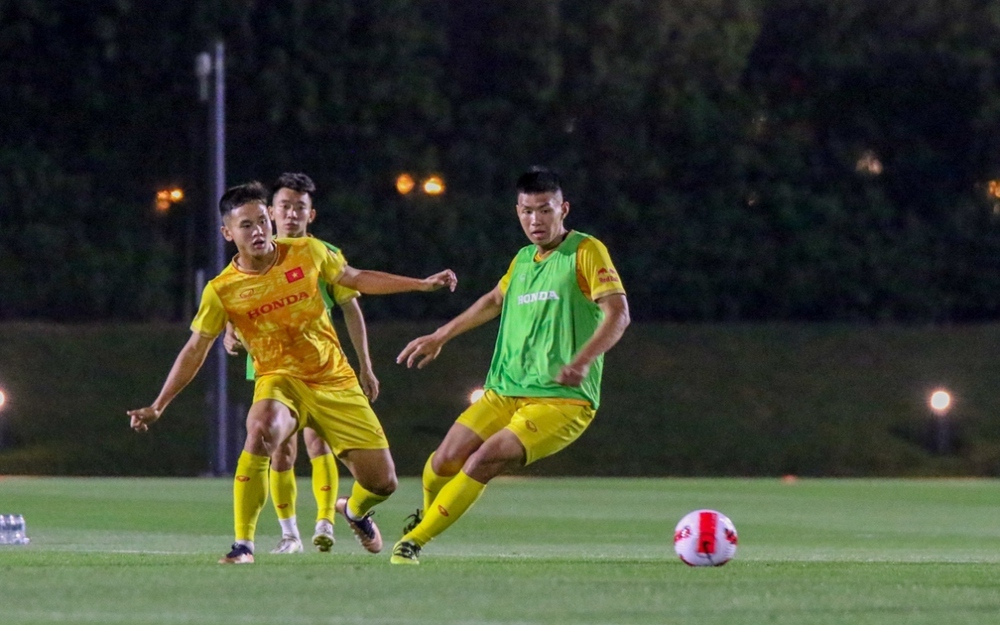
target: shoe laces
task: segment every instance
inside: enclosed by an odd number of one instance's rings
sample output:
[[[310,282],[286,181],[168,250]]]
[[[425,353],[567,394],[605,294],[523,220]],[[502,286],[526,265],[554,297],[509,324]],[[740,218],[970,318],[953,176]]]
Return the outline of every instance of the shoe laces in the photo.
[[[416,558],[419,554],[421,548],[414,543],[408,542],[400,542],[394,550],[393,555],[400,556],[409,559]]]
[[[370,517],[372,516],[373,512],[369,512],[360,519],[355,521],[351,519],[351,523],[355,525],[359,529],[370,539],[375,539],[375,532],[373,522]]]
[[[231,550],[227,557],[235,557],[244,554],[251,554],[252,556],[252,551],[245,545],[237,543],[232,543]]]
[[[418,508],[415,512],[407,516],[405,520],[406,522],[404,526],[404,533],[408,533],[414,529],[423,519],[422,510]]]

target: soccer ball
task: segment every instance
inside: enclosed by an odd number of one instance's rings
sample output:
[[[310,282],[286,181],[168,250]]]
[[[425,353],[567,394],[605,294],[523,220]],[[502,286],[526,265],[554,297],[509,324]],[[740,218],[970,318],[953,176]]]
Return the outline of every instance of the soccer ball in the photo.
[[[684,516],[676,526],[674,536],[674,549],[681,560],[690,566],[722,566],[735,556],[738,540],[737,533],[734,525],[729,518],[717,511],[706,509],[692,511]]]

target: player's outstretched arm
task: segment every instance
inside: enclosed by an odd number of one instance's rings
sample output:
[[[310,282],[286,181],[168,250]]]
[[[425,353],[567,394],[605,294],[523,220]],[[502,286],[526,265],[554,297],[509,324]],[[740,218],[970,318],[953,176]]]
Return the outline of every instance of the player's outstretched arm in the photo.
[[[457,285],[457,278],[454,272],[449,269],[437,273],[423,279],[412,278],[383,272],[368,270],[361,270],[345,265],[343,271],[338,279],[337,283],[367,294],[389,294],[416,291],[429,292],[446,287],[453,292]]]
[[[498,316],[502,310],[504,295],[497,286],[456,317],[432,333],[413,340],[401,351],[396,360],[397,364],[401,364],[405,361],[407,367],[412,368],[415,363],[419,370],[436,359],[445,343],[454,337],[491,320]]]
[[[372,363],[369,350],[365,320],[359,304],[356,297],[340,304],[351,343],[358,359],[358,372],[359,382],[363,391],[370,401],[374,402],[378,397],[380,384],[373,371]]]
[[[157,398],[152,405],[143,408],[126,411],[130,418],[130,427],[138,432],[145,432],[152,423],[159,419],[163,411],[176,396],[187,386],[197,373],[202,365],[215,339],[193,332],[190,338],[178,355]]]
[[[591,337],[573,358],[572,362],[563,367],[555,380],[559,384],[576,387],[580,385],[588,373],[590,365],[597,357],[611,349],[620,339],[630,322],[630,317],[627,300],[624,294],[616,293],[602,298],[597,301],[605,316]]]

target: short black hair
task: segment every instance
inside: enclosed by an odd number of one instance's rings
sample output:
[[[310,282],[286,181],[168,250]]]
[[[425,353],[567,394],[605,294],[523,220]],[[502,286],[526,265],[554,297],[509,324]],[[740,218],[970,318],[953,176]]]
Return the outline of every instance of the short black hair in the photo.
[[[519,193],[524,193],[529,194],[562,192],[560,177],[552,170],[542,167],[536,167],[531,168],[517,179],[516,188]]]
[[[233,210],[246,204],[257,202],[266,206],[268,203],[268,195],[267,190],[263,184],[257,181],[253,181],[245,184],[230,187],[219,200],[219,207],[221,215],[225,216]]]
[[[287,188],[298,193],[307,194],[314,197],[316,186],[312,179],[308,175],[301,173],[285,172],[278,177],[271,187],[271,198],[282,188]]]

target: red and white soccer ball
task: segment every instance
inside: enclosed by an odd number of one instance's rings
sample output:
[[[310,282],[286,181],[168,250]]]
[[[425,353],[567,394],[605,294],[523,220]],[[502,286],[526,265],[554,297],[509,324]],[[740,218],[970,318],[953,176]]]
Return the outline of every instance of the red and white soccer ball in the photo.
[[[733,558],[737,548],[738,539],[735,527],[731,520],[720,512],[707,509],[693,511],[684,516],[676,526],[674,536],[674,549],[681,560],[690,566],[721,566]]]

